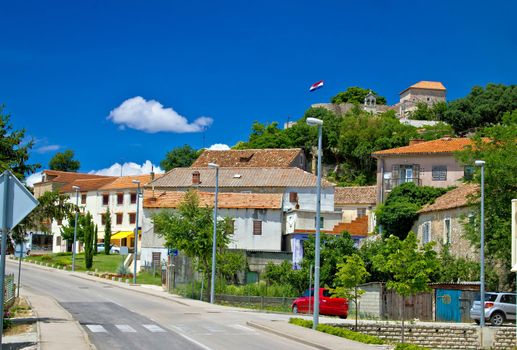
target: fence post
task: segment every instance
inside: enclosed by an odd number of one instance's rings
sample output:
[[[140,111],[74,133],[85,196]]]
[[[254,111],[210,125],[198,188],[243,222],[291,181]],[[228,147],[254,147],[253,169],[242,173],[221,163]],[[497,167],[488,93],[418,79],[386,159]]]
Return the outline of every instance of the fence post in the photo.
[[[261,296],[261,309],[264,309],[264,296]]]

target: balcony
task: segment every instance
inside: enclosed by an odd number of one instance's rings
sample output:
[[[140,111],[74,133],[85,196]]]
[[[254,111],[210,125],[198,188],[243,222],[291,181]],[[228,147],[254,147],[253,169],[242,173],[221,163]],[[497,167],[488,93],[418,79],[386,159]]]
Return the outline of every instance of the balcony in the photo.
[[[390,191],[395,187],[404,183],[411,182],[416,184],[417,186],[421,186],[421,179],[419,178],[399,178],[397,179],[384,179],[384,191],[385,193]]]

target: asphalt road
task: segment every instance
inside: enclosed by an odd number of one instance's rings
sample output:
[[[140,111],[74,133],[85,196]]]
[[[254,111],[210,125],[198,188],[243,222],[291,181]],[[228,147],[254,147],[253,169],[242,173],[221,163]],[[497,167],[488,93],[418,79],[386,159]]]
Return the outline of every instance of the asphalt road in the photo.
[[[277,320],[286,320],[290,315],[248,312],[232,308],[215,307],[207,303],[186,304],[179,299],[175,301],[168,300],[158,297],[116,287],[99,279],[94,281],[81,278],[81,273],[74,274],[52,269],[42,269],[38,267],[24,264],[22,268],[22,289],[28,289],[33,293],[54,297],[85,328],[92,342],[99,350],[108,349],[175,349],[232,350],[255,349],[274,350],[292,349],[303,350],[312,348],[294,341],[257,330],[246,325],[246,321]],[[17,274],[17,263],[8,260],[7,272]]]

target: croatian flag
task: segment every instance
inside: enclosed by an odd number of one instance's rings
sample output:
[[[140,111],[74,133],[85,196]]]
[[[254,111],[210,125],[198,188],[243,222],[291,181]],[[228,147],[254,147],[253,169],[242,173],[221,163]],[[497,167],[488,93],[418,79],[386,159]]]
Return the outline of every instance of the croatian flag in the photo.
[[[320,81],[319,81],[310,86],[310,87],[309,91],[313,91],[319,88],[323,87],[324,83],[324,81],[322,80]]]

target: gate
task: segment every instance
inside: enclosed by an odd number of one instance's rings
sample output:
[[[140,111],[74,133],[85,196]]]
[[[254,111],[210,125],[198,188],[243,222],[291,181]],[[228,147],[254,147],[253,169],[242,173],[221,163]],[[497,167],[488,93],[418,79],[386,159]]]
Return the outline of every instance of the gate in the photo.
[[[436,321],[455,322],[461,322],[460,305],[461,291],[457,290],[452,290],[436,289]]]

